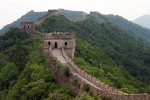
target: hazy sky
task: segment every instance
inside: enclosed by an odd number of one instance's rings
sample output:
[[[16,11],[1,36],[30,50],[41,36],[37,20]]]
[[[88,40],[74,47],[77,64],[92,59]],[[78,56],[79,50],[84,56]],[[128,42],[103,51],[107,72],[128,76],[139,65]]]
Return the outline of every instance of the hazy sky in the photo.
[[[84,11],[88,13],[91,11],[97,11],[103,14],[113,14],[122,16],[127,19],[130,20],[132,20],[144,14],[150,14],[150,0],[1,0],[0,3],[0,28],[4,27],[3,26],[16,20],[26,13],[31,10],[38,11],[46,11],[49,9],[54,9],[63,8],[69,10],[77,10]]]

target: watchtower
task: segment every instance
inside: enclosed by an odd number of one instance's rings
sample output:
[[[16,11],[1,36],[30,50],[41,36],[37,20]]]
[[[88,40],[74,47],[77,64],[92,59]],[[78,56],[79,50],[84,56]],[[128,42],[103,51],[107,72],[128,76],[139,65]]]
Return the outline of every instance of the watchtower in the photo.
[[[34,22],[21,22],[20,24],[20,28],[23,30],[35,30],[35,27]]]
[[[24,32],[28,33],[29,36],[38,36],[40,34],[36,34],[35,31],[36,25],[35,27],[34,22],[21,22],[20,25],[21,30]]]
[[[72,60],[74,56],[75,47],[76,43],[75,41],[75,37],[74,33],[64,32],[65,33],[61,32],[52,32],[54,33],[50,33],[46,35],[45,36],[44,41],[45,39],[45,43],[44,43],[46,48],[51,48],[52,50],[55,49],[59,49],[64,48],[64,50],[68,57],[70,57]]]
[[[51,16],[58,16],[59,14],[58,15],[58,10],[48,10],[48,14]]]

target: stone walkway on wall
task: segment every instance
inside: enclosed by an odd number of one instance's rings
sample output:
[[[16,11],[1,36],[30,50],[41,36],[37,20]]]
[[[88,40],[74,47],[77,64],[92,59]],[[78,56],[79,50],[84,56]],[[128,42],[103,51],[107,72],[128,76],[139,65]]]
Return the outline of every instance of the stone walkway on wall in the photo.
[[[85,82],[86,83],[98,89],[99,90],[104,90],[102,89],[94,84],[94,83],[91,82],[82,76],[74,69],[70,66],[64,57],[62,53],[62,50],[60,49],[52,49],[51,52],[54,57],[56,57],[59,62],[63,64],[68,66],[70,70],[70,72],[74,75],[75,75]],[[106,91],[110,91],[108,90],[106,89]]]
[[[51,50],[51,51],[54,57],[56,57],[59,62],[63,64],[67,64],[67,63],[61,52],[61,49],[55,49]]]
[[[69,66],[66,61],[62,54],[61,49],[54,49],[51,51],[54,57],[56,57],[59,62],[63,64],[68,65],[69,69],[70,69],[70,72],[74,75],[75,75],[85,82],[86,83],[100,90],[102,90],[100,88],[95,85],[91,82],[86,79],[80,75],[70,66]]]

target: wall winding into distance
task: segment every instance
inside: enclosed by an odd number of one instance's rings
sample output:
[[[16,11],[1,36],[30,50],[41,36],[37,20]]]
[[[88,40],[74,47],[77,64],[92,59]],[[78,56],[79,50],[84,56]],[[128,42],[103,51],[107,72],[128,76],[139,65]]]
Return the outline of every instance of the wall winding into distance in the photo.
[[[61,54],[63,58],[64,58],[67,63],[67,64],[70,69],[71,75],[72,75],[68,82],[66,81],[61,83],[64,85],[70,86],[71,83],[72,85],[72,81],[76,80],[81,84],[80,87],[76,86],[77,87],[72,87],[74,91],[78,90],[78,91],[82,92],[81,88],[83,85],[83,83],[85,83],[89,84],[90,88],[89,92],[93,92],[94,94],[94,92],[103,96],[110,97],[111,99],[112,100],[150,100],[150,95],[148,94],[127,94],[120,91],[116,89],[109,86],[93,77],[85,72],[75,65],[73,61],[67,56],[63,48],[61,49],[60,50]],[[31,28],[24,28],[23,29],[24,25],[23,23],[21,28],[31,36],[37,36],[44,37],[44,34],[35,30]],[[53,16],[57,15],[57,13],[54,9],[54,12],[50,12],[49,10],[49,13],[43,17],[38,19],[34,24],[37,25],[39,25],[44,22],[44,20],[48,18],[49,16]],[[46,58],[49,54],[49,53],[53,53],[51,51],[51,48],[48,47],[44,47],[44,54]],[[59,74],[58,72],[57,75]],[[29,25],[28,23],[27,25]]]

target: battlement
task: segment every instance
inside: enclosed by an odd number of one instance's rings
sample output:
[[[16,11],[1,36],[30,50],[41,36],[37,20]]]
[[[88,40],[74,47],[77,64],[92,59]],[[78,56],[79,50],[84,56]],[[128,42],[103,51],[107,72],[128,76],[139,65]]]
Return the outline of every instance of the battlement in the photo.
[[[68,40],[75,39],[75,37],[74,33],[64,32],[52,32],[54,33],[50,33],[44,36],[46,37],[43,39],[48,40],[50,39],[51,40]]]

